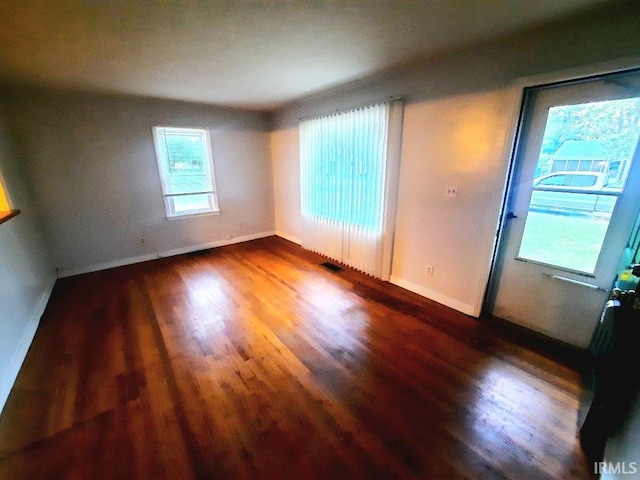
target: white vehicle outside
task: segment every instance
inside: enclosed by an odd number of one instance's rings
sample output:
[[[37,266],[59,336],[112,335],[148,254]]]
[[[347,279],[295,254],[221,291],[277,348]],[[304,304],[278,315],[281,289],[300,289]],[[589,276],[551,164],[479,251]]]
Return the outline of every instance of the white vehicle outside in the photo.
[[[533,190],[551,190],[555,191],[559,190],[566,191],[599,191],[606,187],[608,182],[608,174],[600,172],[574,171],[563,171],[559,172],[554,172],[540,177],[534,180],[533,185]]]

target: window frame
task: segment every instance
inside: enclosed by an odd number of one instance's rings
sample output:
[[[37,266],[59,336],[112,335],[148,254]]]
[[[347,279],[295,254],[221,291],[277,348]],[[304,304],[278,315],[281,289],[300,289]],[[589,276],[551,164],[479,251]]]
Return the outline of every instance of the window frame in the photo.
[[[152,129],[155,156],[159,175],[167,220],[171,220],[201,216],[216,215],[220,213],[211,142],[209,127],[200,127],[165,125],[154,125]],[[161,150],[165,144],[163,138],[169,132],[175,134],[185,133],[202,137],[206,172],[209,188],[207,189],[183,193],[171,193],[168,187],[170,178],[165,164],[168,160]],[[195,209],[182,214],[175,206],[175,198],[180,197],[194,196],[195,195],[208,195],[209,208]]]

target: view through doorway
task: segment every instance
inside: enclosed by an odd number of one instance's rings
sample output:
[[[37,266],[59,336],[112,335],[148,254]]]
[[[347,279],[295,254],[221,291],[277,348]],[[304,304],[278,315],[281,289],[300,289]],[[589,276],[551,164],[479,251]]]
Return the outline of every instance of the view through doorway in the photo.
[[[506,216],[490,297],[491,313],[580,347],[587,345],[615,275],[618,261],[634,225],[640,203],[638,145],[640,130],[640,76],[634,72],[583,81],[529,89],[526,93]]]

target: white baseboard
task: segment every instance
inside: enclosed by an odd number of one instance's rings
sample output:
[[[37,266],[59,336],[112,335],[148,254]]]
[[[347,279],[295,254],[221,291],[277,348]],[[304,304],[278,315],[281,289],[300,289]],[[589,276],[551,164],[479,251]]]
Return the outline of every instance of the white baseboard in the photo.
[[[478,317],[477,309],[474,305],[470,305],[417,284],[399,277],[392,275],[389,282],[412,292],[444,305],[458,311],[471,316]]]
[[[81,267],[63,270],[59,273],[59,277],[61,278],[108,269],[152,260],[167,257],[223,246],[224,246],[272,236],[277,234],[273,231],[259,233],[242,236],[195,245],[138,256]]]
[[[9,362],[0,381],[0,414],[7,400],[13,386],[38,328],[40,320],[45,310],[48,301],[51,295],[56,279],[54,275],[46,286],[28,322]]]
[[[287,240],[297,244],[301,246],[301,239],[292,235],[291,235],[281,232],[276,231],[275,234],[276,235]]]

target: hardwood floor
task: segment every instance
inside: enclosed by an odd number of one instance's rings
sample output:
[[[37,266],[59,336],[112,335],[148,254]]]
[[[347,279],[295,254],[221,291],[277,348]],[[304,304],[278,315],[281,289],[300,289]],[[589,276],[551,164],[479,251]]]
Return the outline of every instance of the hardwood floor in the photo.
[[[0,478],[128,478],[357,479],[361,478],[490,479],[591,478],[591,467],[581,452],[577,438],[579,412],[584,393],[580,373],[565,363],[510,340],[501,330],[395,287],[347,269],[334,274],[318,264],[326,260],[284,240],[276,237],[59,280],[14,388],[0,418]]]

